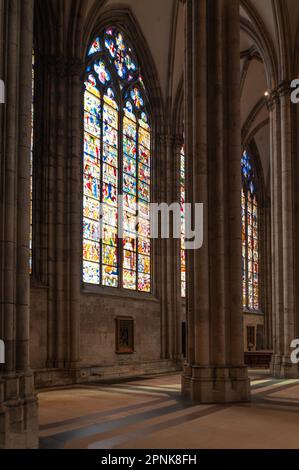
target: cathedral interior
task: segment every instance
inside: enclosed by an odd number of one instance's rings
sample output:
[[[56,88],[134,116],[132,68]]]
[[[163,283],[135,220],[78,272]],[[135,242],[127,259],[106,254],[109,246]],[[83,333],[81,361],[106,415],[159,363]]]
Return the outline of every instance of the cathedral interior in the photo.
[[[299,106],[292,98],[294,80],[299,77],[299,0],[0,0],[0,73],[3,95],[0,111],[0,449],[261,448],[299,448],[299,376],[299,330]],[[178,214],[169,210],[169,225],[176,220],[178,236],[170,229],[169,236],[151,237],[151,206],[175,204]],[[190,243],[188,222],[201,232],[202,246]],[[196,223],[196,207],[202,207],[200,228]]]

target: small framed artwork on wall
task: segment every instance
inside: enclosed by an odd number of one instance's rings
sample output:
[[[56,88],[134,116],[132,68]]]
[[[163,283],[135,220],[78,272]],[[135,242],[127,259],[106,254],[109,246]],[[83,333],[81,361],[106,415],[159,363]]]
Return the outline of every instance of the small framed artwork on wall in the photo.
[[[127,354],[134,353],[134,319],[131,317],[116,317],[116,354]]]

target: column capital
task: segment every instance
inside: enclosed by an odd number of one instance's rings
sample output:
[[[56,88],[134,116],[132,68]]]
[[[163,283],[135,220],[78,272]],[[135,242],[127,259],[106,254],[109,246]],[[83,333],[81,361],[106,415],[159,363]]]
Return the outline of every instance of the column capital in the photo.
[[[290,95],[292,90],[291,85],[291,80],[285,80],[281,82],[280,82],[277,87],[272,90],[269,97],[267,101],[267,107],[270,112],[273,108],[273,106],[279,102],[280,98]]]
[[[174,134],[171,134],[167,132],[159,134],[158,135],[158,139],[161,144],[162,145],[173,146],[177,146],[182,145],[184,141],[182,136]]]
[[[273,110],[274,106],[278,104],[279,102],[279,95],[276,88],[270,94],[266,102],[266,105],[269,112],[270,112]]]
[[[282,97],[287,95],[291,93],[291,80],[285,80],[281,82],[280,83],[277,88],[277,91],[279,95],[279,97]]]

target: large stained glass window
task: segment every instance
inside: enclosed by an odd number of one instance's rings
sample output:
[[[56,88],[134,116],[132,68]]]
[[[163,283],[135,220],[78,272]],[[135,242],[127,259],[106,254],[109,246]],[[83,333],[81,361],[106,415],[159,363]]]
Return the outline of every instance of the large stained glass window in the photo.
[[[83,283],[147,292],[151,292],[151,245],[150,238],[149,207],[151,196],[151,133],[145,88],[135,54],[122,32],[113,27],[108,27],[93,42],[88,52],[84,94],[84,124],[83,227]],[[120,223],[123,237],[119,236]]]
[[[242,204],[242,249],[243,271],[243,307],[256,311],[260,311],[259,278],[259,228],[258,205],[256,190],[256,181],[254,169],[250,157],[249,153],[245,151],[242,156],[241,160],[242,182],[241,200]]]
[[[184,297],[186,296],[186,261],[185,238],[185,210],[184,206],[185,202],[185,157],[184,146],[182,146],[180,152],[180,193],[181,215],[181,247],[180,251],[181,269],[181,296]]]

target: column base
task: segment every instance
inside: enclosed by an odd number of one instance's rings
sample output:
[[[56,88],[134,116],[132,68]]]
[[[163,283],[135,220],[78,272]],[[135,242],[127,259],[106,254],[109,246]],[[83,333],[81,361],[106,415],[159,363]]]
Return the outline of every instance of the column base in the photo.
[[[30,371],[29,373],[10,375],[3,375],[0,380],[0,449],[34,449],[38,448],[38,411],[37,399],[34,393],[34,386],[33,375]]]
[[[293,364],[290,359],[290,356],[278,355],[273,355],[271,360],[270,369],[271,375],[276,378],[296,379],[299,378],[299,364]]]
[[[202,403],[222,403],[245,402],[250,401],[250,380],[249,382],[247,367],[243,366],[235,367],[205,367],[193,365],[185,365],[182,380],[182,394],[185,399],[195,402]]]

